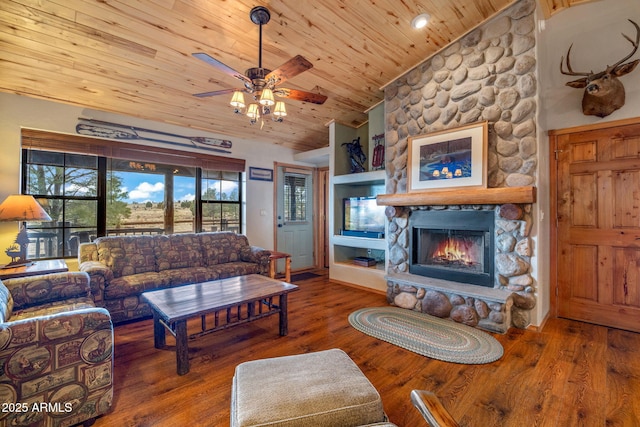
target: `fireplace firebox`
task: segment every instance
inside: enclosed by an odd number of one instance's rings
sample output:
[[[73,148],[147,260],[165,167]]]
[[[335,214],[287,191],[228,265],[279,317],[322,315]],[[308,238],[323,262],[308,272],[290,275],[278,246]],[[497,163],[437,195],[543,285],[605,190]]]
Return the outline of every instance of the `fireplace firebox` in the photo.
[[[488,287],[494,287],[494,242],[495,216],[493,211],[443,211],[417,210],[412,212],[409,220],[410,232],[410,259],[409,271],[413,274]]]

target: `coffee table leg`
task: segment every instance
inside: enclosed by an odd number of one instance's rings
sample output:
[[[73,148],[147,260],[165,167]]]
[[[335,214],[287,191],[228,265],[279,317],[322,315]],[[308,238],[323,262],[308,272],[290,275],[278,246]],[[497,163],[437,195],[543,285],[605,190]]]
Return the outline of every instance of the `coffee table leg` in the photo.
[[[186,320],[181,321],[177,321],[175,325],[176,353],[177,369],[178,375],[184,375],[189,372],[188,342],[187,330],[186,325]]]
[[[164,348],[166,346],[165,327],[160,321],[158,314],[154,312],[153,314],[154,336],[154,347],[160,349]]]
[[[279,320],[280,335],[285,337],[288,333],[288,317],[287,310],[288,312],[287,294],[282,294],[279,298],[280,307]]]

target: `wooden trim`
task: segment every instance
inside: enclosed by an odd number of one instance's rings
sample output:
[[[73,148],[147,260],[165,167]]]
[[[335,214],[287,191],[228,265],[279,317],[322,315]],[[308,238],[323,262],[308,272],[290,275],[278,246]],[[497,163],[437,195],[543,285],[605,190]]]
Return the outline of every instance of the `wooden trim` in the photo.
[[[233,172],[245,172],[245,159],[240,159],[213,155],[197,152],[190,152],[160,147],[142,145],[91,137],[22,128],[21,132],[22,148],[59,151],[131,160],[162,163],[172,165],[192,167],[200,167],[206,170],[213,170]]]
[[[557,200],[557,182],[558,178],[557,173],[557,162],[555,155],[558,145],[558,138],[567,134],[555,133],[549,133],[549,140],[549,215],[550,213],[549,240],[549,311],[553,316],[557,318],[557,294],[558,290],[557,273],[558,264],[557,229],[557,217],[558,213]]]
[[[548,137],[561,135],[577,133],[587,131],[591,131],[610,128],[630,125],[634,125],[640,123],[640,117],[634,117],[636,118],[631,118],[605,122],[600,122],[592,124],[584,125],[561,129],[554,129],[548,131]]]
[[[396,194],[382,194],[377,196],[377,203],[380,205],[391,206],[413,206],[430,205],[485,204],[524,203],[534,203],[536,200],[536,187],[532,186],[525,186],[523,187],[507,187],[479,189],[480,188],[464,189],[438,190],[431,191]]]

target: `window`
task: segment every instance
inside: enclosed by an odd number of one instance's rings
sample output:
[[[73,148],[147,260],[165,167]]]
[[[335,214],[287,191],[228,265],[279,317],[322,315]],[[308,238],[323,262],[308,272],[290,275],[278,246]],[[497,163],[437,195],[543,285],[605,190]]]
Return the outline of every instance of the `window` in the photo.
[[[51,217],[52,221],[28,224],[28,233],[33,244],[29,245],[29,258],[55,258],[76,256],[79,244],[106,235],[149,234],[163,234],[200,231],[218,231],[227,230],[241,232],[241,173],[213,171],[195,167],[169,165],[156,162],[118,159],[89,155],[25,149],[23,153],[23,193],[34,195]]]
[[[78,247],[73,244],[81,238],[86,239],[97,234],[97,220],[99,208],[98,186],[99,166],[98,158],[93,156],[27,150],[23,167],[26,172],[23,178],[24,186],[24,193],[33,195],[48,213],[52,220],[38,224],[29,223],[28,235],[35,244],[30,245],[29,258],[51,258],[76,255]]]
[[[308,175],[294,174],[285,172],[284,177],[284,217],[285,222],[306,221],[307,194],[308,194],[307,187]]]
[[[218,231],[232,231],[239,232],[241,215],[240,208],[240,174],[229,172],[204,171],[202,181],[202,207],[203,227],[205,230]]]

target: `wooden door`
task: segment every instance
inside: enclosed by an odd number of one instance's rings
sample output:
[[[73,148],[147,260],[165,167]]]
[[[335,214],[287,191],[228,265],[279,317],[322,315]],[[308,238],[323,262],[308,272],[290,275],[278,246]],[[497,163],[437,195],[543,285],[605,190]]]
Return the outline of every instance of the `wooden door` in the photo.
[[[276,247],[278,251],[287,253],[291,255],[291,271],[314,268],[316,266],[314,255],[314,199],[313,168],[276,164],[276,181],[277,185],[276,198]],[[284,266],[284,262],[278,264],[278,271],[283,271],[279,268]]]
[[[611,127],[577,128],[574,132],[552,135],[552,146],[557,157],[555,204],[557,218],[555,271],[556,275],[556,308],[558,317],[562,317],[640,332],[640,119],[635,123],[623,122]]]

